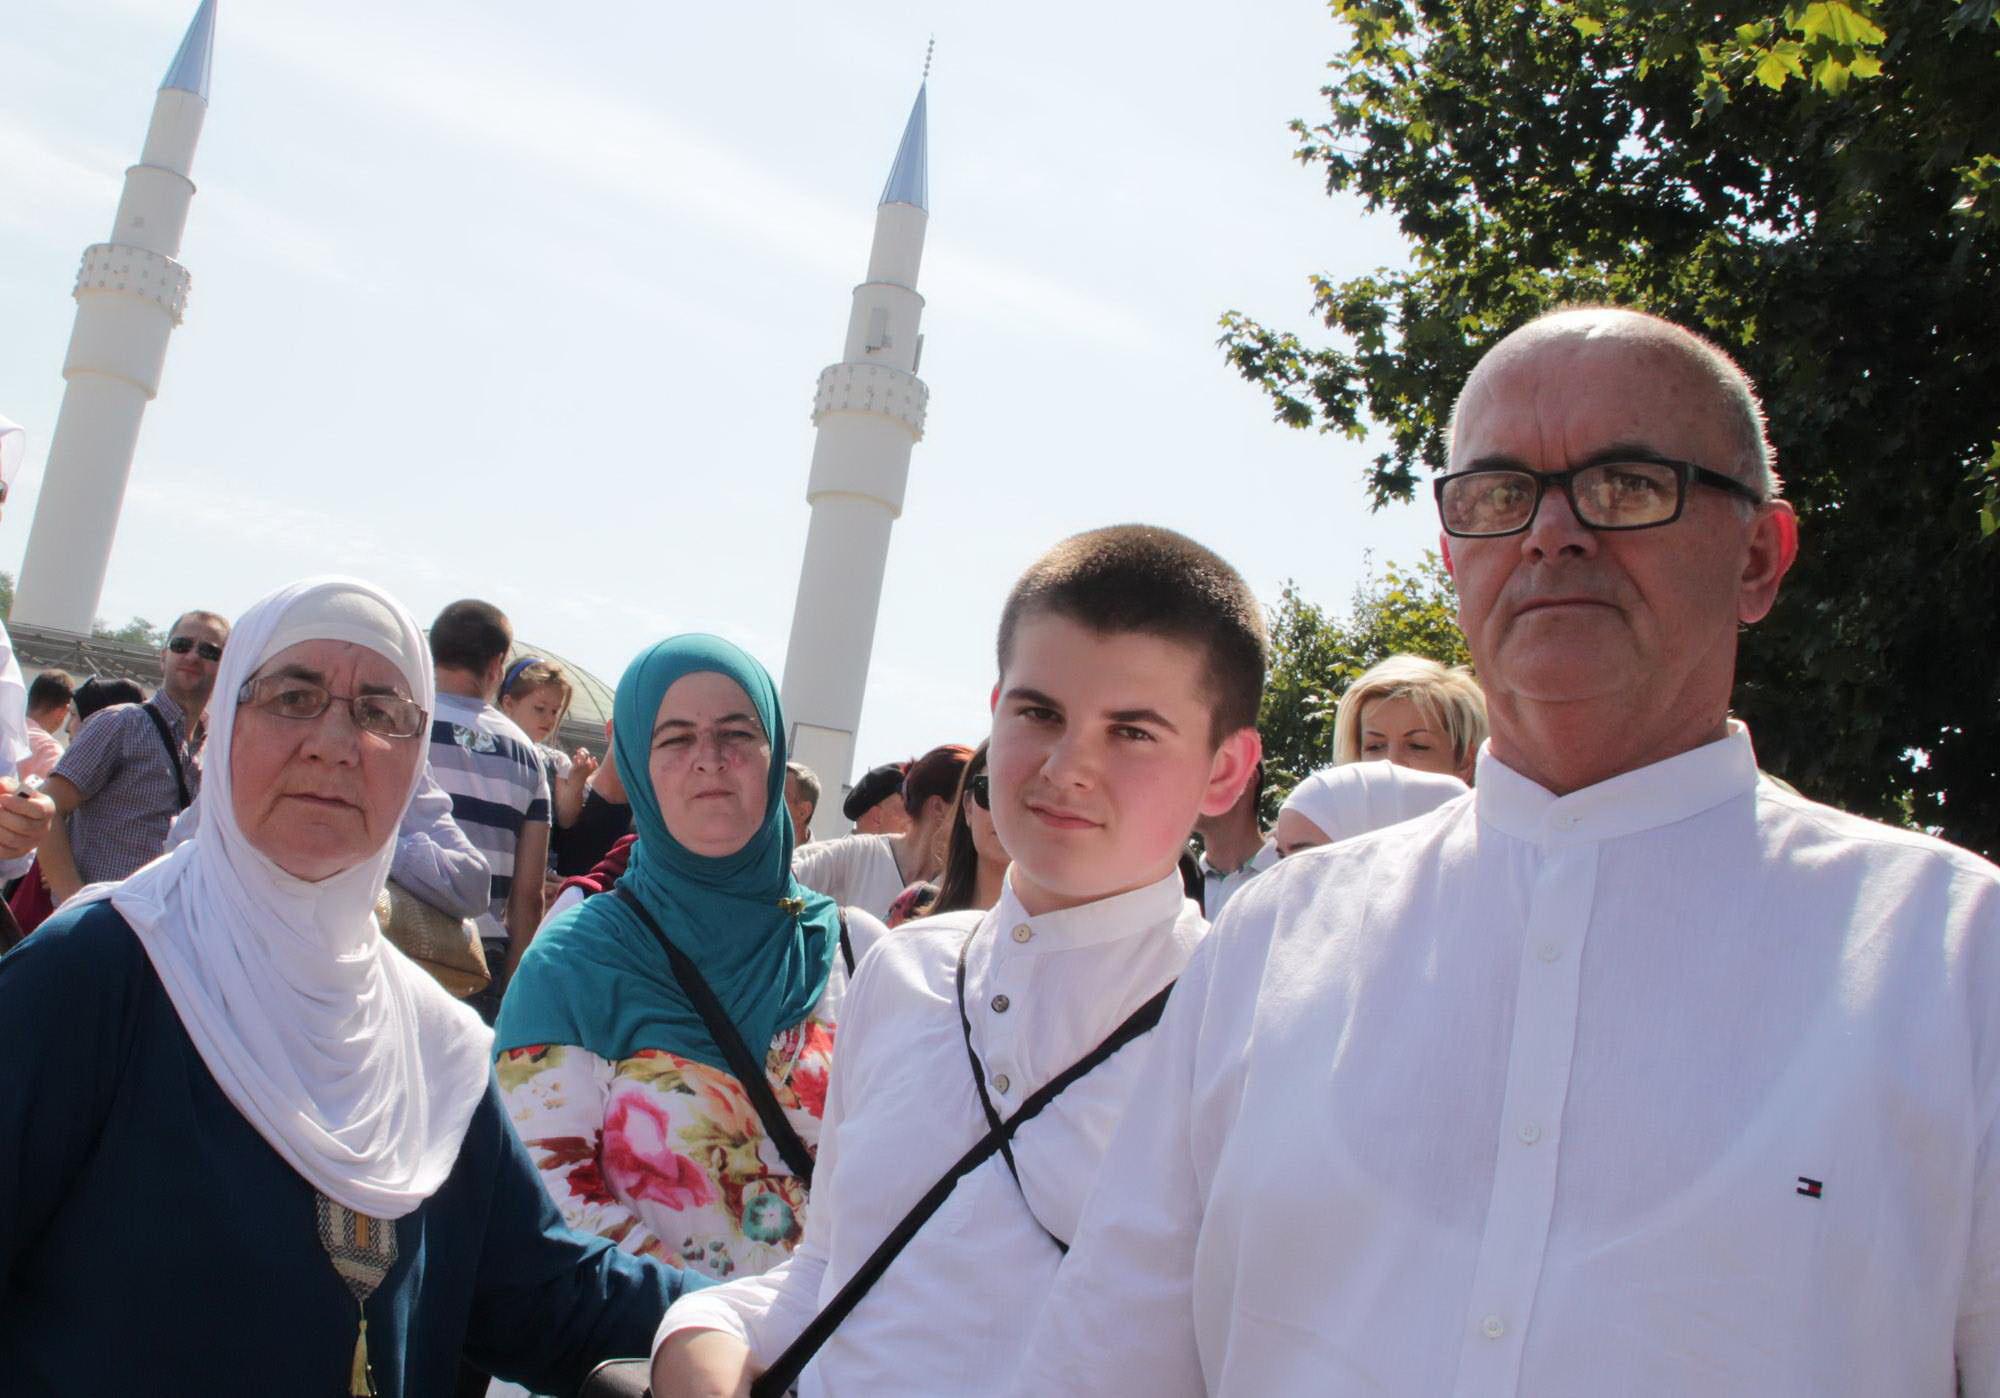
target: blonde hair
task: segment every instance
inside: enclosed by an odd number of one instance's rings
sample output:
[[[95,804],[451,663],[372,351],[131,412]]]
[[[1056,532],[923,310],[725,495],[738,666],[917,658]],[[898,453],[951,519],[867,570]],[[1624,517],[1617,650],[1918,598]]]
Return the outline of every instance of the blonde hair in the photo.
[[[1403,654],[1389,657],[1367,670],[1348,688],[1338,703],[1334,726],[1334,762],[1338,764],[1362,760],[1361,715],[1368,704],[1383,699],[1408,699],[1416,706],[1428,726],[1448,736],[1452,745],[1454,767],[1463,767],[1487,735],[1488,725],[1484,695],[1469,670],[1462,666],[1448,667],[1425,657]]]
[[[537,657],[508,676],[501,698],[521,701],[540,688],[552,686],[560,691],[559,722],[566,717],[573,701],[574,687],[565,670],[560,664]]]

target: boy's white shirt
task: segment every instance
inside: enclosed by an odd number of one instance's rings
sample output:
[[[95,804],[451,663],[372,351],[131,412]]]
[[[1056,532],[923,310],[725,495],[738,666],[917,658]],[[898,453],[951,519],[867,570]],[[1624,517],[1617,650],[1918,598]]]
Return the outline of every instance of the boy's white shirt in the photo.
[[[883,939],[858,968],[839,1026],[804,1240],[788,1261],[772,1271],[687,1295],[666,1314],[655,1344],[683,1330],[721,1330],[746,1342],[759,1369],[768,1366],[834,1296],[914,1203],[988,1129],[971,1077],[954,985],[959,950],[975,926],[965,971],[971,1035],[1004,1118],[1040,1086],[1089,1052],[1184,966],[1207,926],[1176,872],[1145,888],[1041,917],[1028,917],[1008,884],[993,911],[916,920]],[[1148,1040],[1140,1040],[1067,1090],[1014,1139],[1020,1187],[998,1155],[964,1179],[804,1372],[800,1398],[911,1393],[987,1394],[1005,1390],[1062,1256],[1042,1226],[1071,1238],[1124,1102],[1146,1073]]]

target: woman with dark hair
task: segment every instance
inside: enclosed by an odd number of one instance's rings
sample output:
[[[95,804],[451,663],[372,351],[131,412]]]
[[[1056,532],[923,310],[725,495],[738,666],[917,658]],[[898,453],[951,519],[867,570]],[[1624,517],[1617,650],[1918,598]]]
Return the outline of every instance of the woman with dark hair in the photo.
[[[990,814],[990,794],[986,769],[988,743],[982,742],[969,760],[954,801],[942,873],[936,885],[914,884],[891,910],[887,923],[891,928],[908,919],[947,912],[990,909],[999,901],[1010,859],[999,839]]]
[[[903,834],[858,834],[799,846],[792,865],[798,881],[846,906],[858,907],[883,918],[911,885],[936,880],[943,867],[945,835],[953,818],[954,802],[972,749],[955,743],[935,747],[911,764],[903,779],[902,798],[911,822]]]

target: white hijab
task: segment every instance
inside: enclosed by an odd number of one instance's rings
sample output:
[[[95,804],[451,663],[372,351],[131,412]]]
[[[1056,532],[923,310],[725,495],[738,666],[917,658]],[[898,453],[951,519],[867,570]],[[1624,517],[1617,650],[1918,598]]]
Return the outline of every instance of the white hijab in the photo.
[[[371,584],[335,577],[296,583],[257,602],[236,625],[219,666],[204,771],[204,797],[193,837],[123,882],[100,891],[134,928],[197,1051],[229,1099],[267,1142],[317,1191],[357,1212],[389,1220],[407,1215],[439,1188],[451,1170],[490,1071],[491,1032],[380,934],[372,911],[394,855],[396,821],[387,821],[384,845],[361,863],[317,883],[290,876],[252,846],[235,819],[230,758],[239,687],[279,652],[303,640],[328,639],[365,645],[394,663],[427,713],[434,707],[433,677],[424,638],[405,608]],[[421,760],[413,768],[411,792],[425,769]]]
[[[1304,778],[1283,803],[1283,809],[1295,811],[1320,829],[1333,843],[1420,816],[1471,789],[1461,779],[1450,775],[1419,771],[1380,759],[1349,763],[1320,770]]]
[[[4,764],[4,776],[15,777],[18,764],[32,754],[32,748],[28,740],[26,705],[27,686],[4,624],[0,624],[0,764]],[[19,426],[4,417],[0,417],[0,481],[10,492],[25,452],[25,433]]]

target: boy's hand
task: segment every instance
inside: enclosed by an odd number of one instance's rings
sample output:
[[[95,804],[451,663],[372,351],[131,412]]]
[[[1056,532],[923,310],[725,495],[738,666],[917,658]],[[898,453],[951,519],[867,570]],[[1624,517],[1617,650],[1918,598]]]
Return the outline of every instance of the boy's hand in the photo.
[[[709,1329],[678,1332],[656,1351],[652,1366],[651,1385],[654,1398],[749,1398],[753,1375],[748,1346],[733,1336]]]
[[[18,789],[0,798],[0,860],[9,860],[34,851],[45,837],[53,822],[56,812],[55,804],[51,798],[37,791]]]

